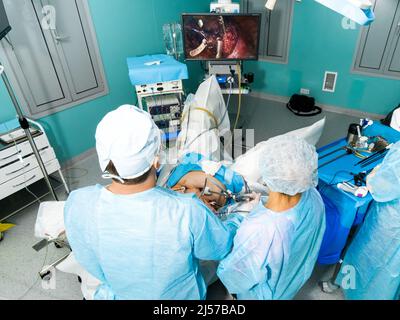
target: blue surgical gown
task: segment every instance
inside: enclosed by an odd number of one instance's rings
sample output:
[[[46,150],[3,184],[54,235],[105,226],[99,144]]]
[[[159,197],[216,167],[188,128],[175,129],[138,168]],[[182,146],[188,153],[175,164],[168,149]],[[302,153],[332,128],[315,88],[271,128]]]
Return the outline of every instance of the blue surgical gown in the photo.
[[[65,222],[67,237],[78,262],[90,273],[102,282],[95,295],[95,299],[120,300],[157,300],[189,300],[206,299],[206,285],[199,270],[199,260],[220,260],[230,252],[233,238],[240,221],[238,216],[222,224],[214,214],[193,195],[183,195],[157,187],[141,193],[126,196],[113,194],[104,187],[97,185],[73,192],[66,203],[65,212]]]
[[[346,299],[353,300],[395,300],[400,299],[400,142],[394,145],[379,169],[368,181],[371,193],[375,201],[368,212],[365,220],[346,253],[341,271],[337,278],[336,283],[341,286],[345,294]]]
[[[267,209],[261,204],[243,221],[234,240],[234,246],[231,254],[221,262],[217,274],[231,294],[236,294],[239,300],[292,300],[311,275],[315,266],[325,230],[325,209],[320,194],[313,188],[304,193],[297,206],[285,212],[277,213]]]

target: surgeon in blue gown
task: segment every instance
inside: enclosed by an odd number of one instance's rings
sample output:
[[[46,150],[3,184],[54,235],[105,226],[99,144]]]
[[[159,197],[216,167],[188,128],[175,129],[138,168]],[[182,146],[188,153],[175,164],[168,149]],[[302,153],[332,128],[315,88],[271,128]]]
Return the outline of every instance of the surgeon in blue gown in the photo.
[[[381,165],[367,178],[367,186],[373,196],[374,202],[367,214],[365,221],[356,235],[346,254],[342,268],[337,279],[337,284],[341,286],[347,299],[356,300],[400,300],[400,294],[400,141],[393,146]],[[351,273],[354,269],[355,274]]]
[[[172,300],[177,299],[187,299],[194,300],[206,298],[206,285],[199,269],[199,260],[221,260],[230,252],[234,235],[241,217],[234,217],[223,224],[207,207],[192,194],[187,195],[156,187],[156,172],[161,144],[161,135],[149,114],[133,106],[123,106],[105,116],[98,127],[96,134],[96,146],[103,177],[112,179],[112,183],[105,187],[98,185],[85,188],[73,192],[66,203],[65,212],[65,222],[67,237],[77,260],[84,268],[102,283],[95,293],[95,299],[151,300],[156,299]]]
[[[317,176],[318,158],[315,148],[302,140],[287,137],[273,138],[267,142],[269,153],[263,155],[260,169],[264,183],[271,191],[268,200],[265,204],[261,203],[249,214],[240,227],[234,240],[234,246],[232,251],[220,264],[217,274],[230,293],[236,294],[238,299],[247,300],[284,300],[293,299],[311,275],[315,266],[325,230],[325,208],[320,195],[316,189],[318,180]]]

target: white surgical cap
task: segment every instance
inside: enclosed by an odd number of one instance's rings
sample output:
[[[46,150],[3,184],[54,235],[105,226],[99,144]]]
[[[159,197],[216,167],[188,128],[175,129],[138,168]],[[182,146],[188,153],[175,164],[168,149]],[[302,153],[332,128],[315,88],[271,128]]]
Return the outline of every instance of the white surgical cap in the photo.
[[[134,106],[128,105],[123,105],[116,110],[111,112],[106,115],[97,127],[96,136],[96,147],[99,159],[101,170],[104,172],[111,160],[122,179],[133,179],[139,177],[148,171],[151,167],[160,151],[161,143],[161,133],[148,113]]]
[[[271,191],[281,193],[292,196],[306,191],[318,185],[318,156],[315,147],[309,144],[306,141],[293,137],[284,136],[273,138],[267,141],[265,148],[265,153],[261,156],[260,168],[263,181]]]

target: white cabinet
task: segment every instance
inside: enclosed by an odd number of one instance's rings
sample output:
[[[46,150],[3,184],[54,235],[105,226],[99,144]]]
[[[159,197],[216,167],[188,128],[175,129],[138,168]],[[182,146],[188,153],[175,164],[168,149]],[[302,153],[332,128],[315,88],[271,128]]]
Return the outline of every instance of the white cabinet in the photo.
[[[23,142],[6,145],[0,144],[0,201],[44,178],[39,165],[39,164],[28,141],[21,140]],[[47,171],[48,175],[58,172],[67,192],[69,192],[68,187],[61,171],[59,162],[53,149],[50,144],[45,132],[39,124],[35,123],[39,128],[41,134],[34,138],[35,142]]]
[[[86,0],[4,0],[5,7],[12,29],[5,40],[0,44],[0,59],[7,71],[10,81],[21,104],[27,106],[27,111],[30,117],[39,118],[65,109],[108,93],[103,67],[94,29]],[[48,27],[44,26],[45,21],[51,22]]]

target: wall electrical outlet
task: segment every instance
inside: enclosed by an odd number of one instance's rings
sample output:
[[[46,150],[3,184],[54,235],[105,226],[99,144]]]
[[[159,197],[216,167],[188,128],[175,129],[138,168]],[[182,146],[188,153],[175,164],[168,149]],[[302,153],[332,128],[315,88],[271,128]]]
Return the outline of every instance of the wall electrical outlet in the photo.
[[[302,88],[300,91],[301,94],[305,95],[309,95],[310,94],[310,90],[308,89]]]

